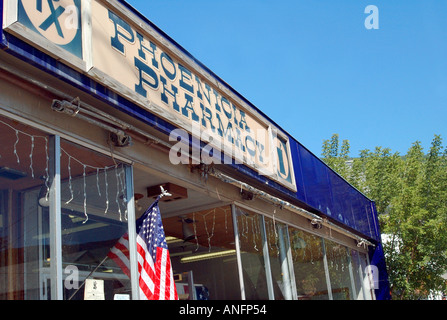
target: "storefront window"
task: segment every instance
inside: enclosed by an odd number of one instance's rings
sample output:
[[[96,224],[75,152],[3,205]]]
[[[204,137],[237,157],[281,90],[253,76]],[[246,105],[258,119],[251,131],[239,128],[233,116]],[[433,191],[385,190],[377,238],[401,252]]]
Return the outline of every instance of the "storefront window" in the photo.
[[[295,279],[296,283],[297,295],[299,300],[328,300],[329,298],[328,289],[324,264],[324,254],[322,244],[322,239],[319,237],[297,229],[289,227],[289,234],[292,256]]]
[[[369,265],[367,256],[363,253],[359,253],[360,263],[360,267],[362,271],[363,279],[363,286],[366,300],[372,300],[374,296],[373,289],[374,288],[373,279],[371,279],[371,275],[368,271],[368,265]]]
[[[350,263],[348,253],[348,249],[344,246],[329,240],[325,240],[325,245],[328,264],[328,268],[329,276],[331,282],[332,294],[334,300],[348,300],[355,299],[352,290],[352,286],[350,274]]]
[[[60,167],[53,169],[55,138],[24,123],[0,116],[0,300],[47,300],[61,298],[55,296],[55,284],[63,283],[61,296],[67,300],[98,299],[132,299],[130,272],[109,255],[110,251],[128,232],[128,203],[130,187],[126,184],[129,167],[116,159],[65,140],[60,140]],[[362,299],[371,300],[374,296],[371,281],[367,273],[368,259],[364,253],[287,225],[239,207],[223,206],[176,216],[162,217],[179,299],[214,300],[237,300],[243,298],[239,274],[243,279],[243,294],[247,300],[264,299],[337,300]],[[55,210],[54,199],[59,199],[50,193],[52,178],[56,171],[60,173],[60,212]],[[56,213],[61,215],[60,242],[54,234],[54,224],[49,224]],[[54,254],[60,255],[63,269],[60,278],[56,279]],[[235,239],[239,240],[239,258],[236,249]],[[100,290],[91,291],[92,281]],[[61,249],[55,254],[56,243]],[[238,226],[233,225],[234,218]]]
[[[364,300],[365,298],[365,294],[363,286],[363,271],[360,265],[360,256],[358,251],[351,249],[351,260],[353,273],[355,290],[355,297],[353,297],[357,300]]]
[[[290,250],[287,225],[281,223],[269,218],[265,217],[265,226],[267,242],[267,246],[269,254],[269,259],[272,277],[272,284],[274,292],[274,296],[275,300],[293,300],[293,290],[292,281],[293,271],[289,262],[289,250]]]
[[[268,300],[269,298],[266,269],[265,264],[265,258],[263,252],[264,241],[262,229],[263,227],[263,218],[261,215],[249,212],[238,207],[236,207],[237,226],[240,246],[242,267],[244,282],[245,296],[247,300]]]
[[[48,135],[25,124],[0,116],[0,300],[28,300],[49,299],[50,297],[46,288],[50,286],[52,278],[50,274],[45,274],[44,270],[49,267],[50,259],[49,222],[48,209],[39,204],[39,199],[45,198],[49,190],[49,179],[50,141]]]
[[[63,273],[70,275],[76,274],[79,278],[79,286],[64,282],[64,299],[80,300],[85,299],[100,299],[111,300],[119,298],[131,299],[131,289],[130,278],[116,261],[109,256],[109,252],[128,230],[127,215],[126,166],[112,158],[95,152],[75,144],[61,140],[61,175],[62,185],[61,190],[62,222],[62,257],[63,269],[71,271]],[[96,279],[94,285],[98,289],[90,290],[91,279]]]
[[[170,254],[179,299],[184,300],[236,300],[241,299],[240,286],[238,274],[232,214],[230,205],[168,218],[163,218],[163,223]]]

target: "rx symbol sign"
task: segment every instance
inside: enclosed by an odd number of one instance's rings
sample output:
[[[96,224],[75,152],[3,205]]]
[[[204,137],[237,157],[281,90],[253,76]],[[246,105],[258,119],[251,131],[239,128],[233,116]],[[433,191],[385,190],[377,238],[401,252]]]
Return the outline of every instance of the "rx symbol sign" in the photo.
[[[58,34],[60,37],[64,38],[64,36],[61,25],[59,21],[59,17],[64,13],[66,9],[60,5],[56,8],[55,9],[54,2],[58,3],[60,1],[58,0],[46,0],[48,4],[50,11],[51,12],[49,17],[38,27],[45,31],[46,31],[54,24]],[[40,12],[42,12],[42,4],[43,0],[37,0],[36,5],[36,10]]]
[[[81,0],[15,0],[19,2],[18,15],[18,21],[31,30],[39,34],[55,45],[64,46],[64,49],[74,54],[79,57],[82,57],[82,33]]]

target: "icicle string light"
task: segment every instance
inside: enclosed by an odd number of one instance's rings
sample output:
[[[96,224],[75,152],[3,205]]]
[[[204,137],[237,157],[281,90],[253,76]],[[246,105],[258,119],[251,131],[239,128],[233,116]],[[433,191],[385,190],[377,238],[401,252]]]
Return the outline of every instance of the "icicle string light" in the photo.
[[[119,202],[120,188],[120,174],[118,171],[117,165],[115,168],[116,182],[116,202],[118,209],[120,220],[121,222],[122,220],[122,215],[121,206]]]
[[[119,180],[119,183],[121,190],[120,190],[122,195],[121,200],[123,207],[125,208],[124,213],[124,218],[127,222],[128,217],[127,216],[127,207],[126,205],[127,201],[126,192],[125,177],[125,173],[124,166],[121,166],[121,169],[118,176]]]
[[[109,204],[108,187],[109,187],[108,184],[108,177],[107,170],[104,170],[105,187],[106,191],[105,189],[106,201],[106,208],[104,214],[107,214],[109,209]]]
[[[247,217],[245,215],[241,215],[240,224],[240,228],[241,234],[244,238],[248,238],[247,234],[246,233],[248,232],[248,228],[246,231],[246,226],[248,226]],[[245,225],[244,222],[244,218],[245,220]]]
[[[123,165],[117,164],[105,167],[97,167],[85,164],[71,155],[61,147],[61,153],[64,153],[68,158],[68,186],[70,194],[70,199],[64,203],[69,204],[74,200],[75,195],[73,186],[72,165],[74,161],[81,165],[83,169],[82,181],[83,185],[83,208],[85,219],[84,223],[88,222],[87,203],[87,169],[96,170],[96,180],[98,195],[102,197],[99,178],[100,173],[104,171],[105,195],[105,214],[108,213],[110,204],[108,190],[109,190],[108,171],[115,169],[117,187],[116,200],[120,217],[120,221],[122,221],[122,212],[121,207],[125,207],[125,219],[127,220],[127,203],[125,179],[125,170]],[[49,145],[49,140],[48,136],[40,135],[34,135],[18,129],[14,127],[10,124],[4,121],[0,120],[0,124],[11,129],[15,135],[15,140],[13,144],[13,153],[16,159],[17,164],[21,164],[21,158],[19,154],[19,145],[23,140],[22,135],[30,139],[29,160],[29,171],[32,178],[36,178],[36,171],[34,158],[36,149],[36,142],[39,138],[44,140],[45,156],[46,158],[45,173],[41,175],[44,180],[44,185],[46,190],[45,199],[48,200],[50,192],[50,177],[49,166],[50,162]],[[117,167],[121,166],[121,170]]]
[[[46,189],[45,199],[48,200],[50,190],[49,183],[49,144],[48,137],[39,135],[33,135],[15,128],[9,124],[5,122],[0,120],[0,123],[4,125],[14,131],[16,138],[13,147],[13,153],[15,156],[18,164],[20,164],[20,159],[17,148],[20,141],[20,137],[19,134],[22,134],[30,138],[31,142],[31,148],[29,157],[30,161],[30,166],[29,166],[31,173],[32,178],[35,178],[35,175],[33,163],[33,158],[35,146],[35,139],[43,139],[45,142],[45,151],[46,159],[45,174],[44,178],[45,180],[44,184]]]
[[[72,173],[71,168],[73,160],[83,167],[83,189],[84,205],[83,203],[85,219],[84,223],[88,222],[87,203],[87,169],[96,170],[96,186],[99,196],[102,196],[99,180],[99,176],[102,170],[104,174],[105,195],[106,199],[105,204],[105,210],[104,214],[108,213],[110,207],[109,194],[108,170],[115,170],[116,184],[116,197],[115,201],[117,205],[120,221],[123,221],[123,213],[121,209],[120,199],[124,204],[127,203],[127,199],[125,195],[126,191],[123,174],[125,176],[124,166],[119,164],[103,167],[98,167],[85,164],[68,153],[65,149],[61,148],[61,150],[68,158],[68,170],[69,174],[68,181],[71,197],[71,199],[66,202],[68,204],[73,200],[74,196],[72,180]],[[127,219],[127,206],[126,205],[125,216],[126,221]],[[119,167],[121,167],[121,172],[119,171]]]
[[[231,208],[227,208],[229,209],[224,209],[225,223],[225,233],[228,234],[228,221],[227,217],[229,213],[230,217],[231,220]]]
[[[224,182],[230,184],[243,188],[249,191],[254,193],[257,197],[262,199],[272,204],[279,205],[281,209],[285,208],[294,212],[301,214],[306,217],[311,218],[316,218],[320,219],[322,218],[302,208],[296,206],[290,203],[252,186],[246,183],[233,178],[222,173],[217,170],[215,170],[209,173]],[[377,246],[375,244],[347,230],[342,228],[326,219],[323,219],[324,225],[328,227],[330,233],[334,229],[353,238],[364,243],[366,246],[375,247]]]
[[[119,216],[120,217],[120,221],[122,221],[122,214],[119,202],[119,186],[118,171],[117,167],[115,167],[116,185],[116,196],[115,201],[117,205]]]
[[[68,204],[74,199],[74,195],[72,183],[71,165],[71,156],[68,156],[68,165],[69,179],[68,183],[71,196],[71,198],[65,203]]]
[[[128,216],[127,203],[128,202],[126,188],[126,184],[125,180],[126,174],[124,166],[121,166],[121,173],[120,178],[121,188],[121,192],[123,196],[122,200],[124,208],[125,208],[125,218],[126,222],[128,220]]]
[[[30,165],[31,175],[34,180],[34,176],[33,161],[34,145],[34,136],[31,136],[31,149],[29,157],[30,159]]]
[[[196,243],[196,251],[195,249],[196,253],[199,249],[199,244],[197,234],[197,228],[195,216],[195,211],[193,214],[193,226],[194,232]]]
[[[99,183],[99,170],[101,169],[97,168],[96,181],[98,194],[101,198],[101,195],[102,197],[100,188]]]
[[[256,241],[257,237],[258,234],[256,229],[257,229],[256,227],[257,221],[255,221],[256,219],[254,217],[250,220],[252,220],[252,231],[253,239],[254,249],[257,251],[259,251],[258,247],[257,249],[257,245]]]
[[[14,146],[14,153],[16,157],[18,165],[19,163],[20,165],[20,159],[17,152],[17,146],[19,142],[19,131],[15,129],[13,130],[15,130],[16,140]]]
[[[18,165],[19,163],[20,165],[20,158],[18,154],[17,147],[20,141],[20,137],[19,134],[22,134],[30,138],[31,142],[31,148],[29,157],[30,161],[30,166],[29,166],[31,173],[33,179],[34,177],[33,157],[35,145],[35,139],[44,139],[45,141],[45,146],[47,153],[48,151],[48,138],[45,136],[37,135],[33,135],[15,128],[9,124],[5,122],[0,120],[0,123],[8,127],[15,132],[16,140],[13,146],[13,153],[16,157]],[[48,161],[47,163],[47,170],[48,168]],[[47,155],[48,157],[48,152]]]
[[[211,252],[211,239],[214,235],[214,233],[216,214],[215,209],[203,215],[204,224],[208,239],[209,252]],[[213,212],[213,222],[211,232],[208,229],[208,228],[206,217]]]
[[[270,220],[266,222],[266,232],[269,239],[271,239],[274,233],[272,225],[272,221]],[[272,241],[268,241],[269,246],[270,250],[274,251],[273,250]]]
[[[86,165],[83,165],[83,186],[84,204],[83,202],[84,208],[84,214],[86,219],[85,220],[83,223],[84,225],[89,219],[87,212],[87,199],[86,182]]]
[[[43,137],[45,138],[45,149],[46,159],[45,178],[45,183],[46,191],[45,200],[48,201],[49,199],[50,188],[49,183],[49,163],[50,159],[49,156],[48,143],[48,139],[47,137]]]

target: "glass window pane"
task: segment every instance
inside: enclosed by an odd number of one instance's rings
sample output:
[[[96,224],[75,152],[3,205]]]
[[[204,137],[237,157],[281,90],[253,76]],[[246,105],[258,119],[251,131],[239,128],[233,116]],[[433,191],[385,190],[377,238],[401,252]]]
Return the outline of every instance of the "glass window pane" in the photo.
[[[301,230],[289,227],[289,234],[292,254],[293,266],[295,274],[295,278],[298,298],[300,300],[328,300],[329,298],[324,265],[323,254],[322,240],[320,237],[313,235]]]
[[[45,200],[49,187],[49,161],[51,156],[49,152],[49,136],[42,132],[20,122],[11,120],[5,117],[0,117],[0,299],[17,300],[29,300],[50,299],[50,293],[51,275],[49,271],[50,255],[48,205]],[[39,204],[39,198],[43,200]]]
[[[354,299],[352,288],[350,275],[349,268],[348,249],[344,246],[336,243],[332,241],[325,239],[326,252],[328,264],[329,275],[331,283],[332,295],[334,300],[349,300]]]
[[[362,276],[363,271],[361,269],[359,252],[356,250],[351,249],[351,260],[353,272],[354,279],[355,289],[356,290],[354,298],[357,300],[364,300],[365,298],[363,284],[363,274]]]
[[[236,214],[238,227],[238,231],[241,255],[244,282],[245,294],[247,300],[269,300],[264,257],[263,254],[263,242],[261,225],[262,221],[262,217],[257,214],[249,212],[240,208],[236,207]]]
[[[61,175],[62,185],[61,189],[62,223],[62,257],[65,277],[64,284],[64,298],[77,300],[97,298],[101,299],[112,300],[118,295],[131,298],[131,286],[129,277],[116,261],[108,256],[110,249],[128,232],[125,165],[118,162],[111,158],[66,141],[61,140]],[[97,290],[90,290],[87,283],[78,291],[77,284],[81,285],[87,277],[97,280]]]
[[[230,206],[221,207],[163,219],[163,224],[172,264],[178,294],[180,300],[236,300],[241,299],[235,244],[232,214]]]
[[[368,260],[366,254],[362,253],[360,253],[360,266],[363,273],[363,286],[365,290],[365,299],[368,300],[372,300],[374,296],[373,293],[374,284],[372,282],[371,276],[369,272],[368,271]]]
[[[275,300],[289,300],[293,299],[291,279],[291,272],[289,264],[288,254],[290,250],[287,225],[277,222],[272,219],[265,217],[265,226],[268,250],[273,283],[273,287]]]

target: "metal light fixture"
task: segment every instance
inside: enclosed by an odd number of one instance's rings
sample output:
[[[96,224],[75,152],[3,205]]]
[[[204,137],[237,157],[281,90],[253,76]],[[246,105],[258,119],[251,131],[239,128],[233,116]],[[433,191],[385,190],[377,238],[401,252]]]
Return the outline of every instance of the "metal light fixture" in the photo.
[[[41,207],[45,208],[49,207],[49,193],[48,189],[44,184],[40,189],[38,197],[38,202]]]
[[[126,147],[131,145],[132,143],[131,137],[128,135],[124,133],[110,132],[109,135],[109,140],[117,147]]]
[[[250,201],[254,199],[254,195],[253,192],[252,192],[242,189],[241,192],[241,196],[243,200],[247,200]]]
[[[193,220],[185,217],[182,217],[182,226],[183,238],[184,242],[194,239],[195,239],[196,235],[195,234],[191,229],[189,225],[190,224],[194,222]]]
[[[81,107],[81,102],[79,98],[76,98],[71,101],[64,100],[60,100],[54,99],[51,105],[52,110],[61,113],[67,114],[67,115],[81,119],[108,131],[110,132],[109,137],[109,141],[114,144],[115,147],[126,147],[132,145],[132,140],[129,134],[127,134],[124,130],[117,128],[117,123],[113,121],[110,117],[107,117],[99,113],[99,111],[95,112]]]
[[[180,262],[183,263],[188,263],[217,258],[219,258],[236,255],[236,250],[232,249],[234,250],[229,250],[211,253],[200,254],[181,258]]]
[[[323,220],[321,219],[316,218],[311,220],[311,224],[314,229],[322,229],[323,225]]]

